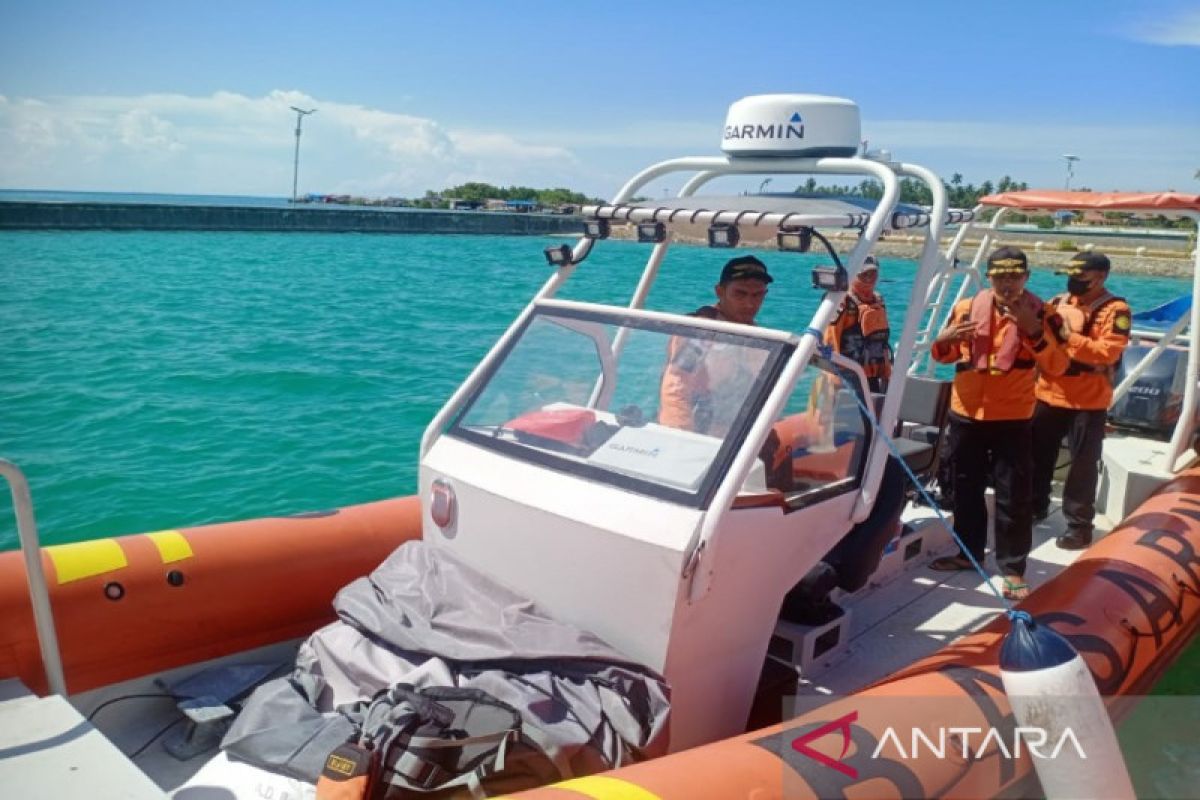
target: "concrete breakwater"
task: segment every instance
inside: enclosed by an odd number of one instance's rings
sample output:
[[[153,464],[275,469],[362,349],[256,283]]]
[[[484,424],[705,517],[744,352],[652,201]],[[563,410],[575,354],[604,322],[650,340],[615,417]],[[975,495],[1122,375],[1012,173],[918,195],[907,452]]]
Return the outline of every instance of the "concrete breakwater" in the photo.
[[[579,233],[582,227],[578,216],[545,214],[413,209],[359,209],[355,208],[218,206],[126,203],[60,203],[0,201],[0,230],[144,230],[326,232],[524,235]]]

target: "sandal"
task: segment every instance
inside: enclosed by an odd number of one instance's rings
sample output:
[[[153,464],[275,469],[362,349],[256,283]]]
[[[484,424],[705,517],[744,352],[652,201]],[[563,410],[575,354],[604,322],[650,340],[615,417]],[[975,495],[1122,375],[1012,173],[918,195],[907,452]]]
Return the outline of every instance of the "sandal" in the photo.
[[[1004,577],[1003,584],[1002,593],[1005,599],[1016,601],[1022,601],[1030,595],[1032,588],[1019,577]]]
[[[974,568],[970,561],[962,554],[941,557],[936,559],[929,564],[929,568],[936,571],[949,572],[969,570]]]

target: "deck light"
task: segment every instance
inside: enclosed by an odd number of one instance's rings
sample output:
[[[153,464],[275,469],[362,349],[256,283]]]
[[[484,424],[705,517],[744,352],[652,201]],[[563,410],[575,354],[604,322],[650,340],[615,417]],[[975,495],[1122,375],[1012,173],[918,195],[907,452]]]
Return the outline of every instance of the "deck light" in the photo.
[[[843,266],[817,266],[812,271],[812,277],[813,287],[827,291],[847,291],[849,287],[848,275]]]
[[[666,237],[666,227],[664,223],[660,222],[642,222],[637,225],[637,240],[641,243],[661,243],[665,241]]]
[[[610,222],[608,219],[597,218],[593,219],[588,219],[584,221],[584,235],[589,238],[602,240],[608,238],[610,233]]]
[[[544,253],[549,264],[556,267],[562,267],[573,263],[573,254],[572,249],[568,244],[563,244],[558,246],[550,246],[545,248]]]
[[[786,226],[780,228],[777,233],[777,246],[780,251],[801,252],[806,252],[810,251],[813,235],[813,228],[806,226]]]
[[[738,245],[740,238],[740,234],[739,230],[735,225],[726,223],[714,223],[708,229],[708,242],[710,247],[717,248],[733,248]]]

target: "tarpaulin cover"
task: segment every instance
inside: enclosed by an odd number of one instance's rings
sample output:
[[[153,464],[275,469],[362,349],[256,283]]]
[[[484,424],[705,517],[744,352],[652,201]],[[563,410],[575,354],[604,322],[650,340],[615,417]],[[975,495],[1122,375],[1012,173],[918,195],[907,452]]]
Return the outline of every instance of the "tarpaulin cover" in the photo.
[[[509,751],[507,773],[523,771],[533,784],[591,773],[666,753],[669,694],[665,681],[653,671],[631,661],[592,634],[556,620],[538,606],[463,563],[446,550],[416,540],[399,547],[377,570],[342,589],[333,602],[341,620],[317,631],[301,647],[293,675],[263,684],[249,699],[221,745],[233,758],[313,782],[330,750],[360,729],[367,701],[398,683],[418,688],[460,687],[480,690],[517,710],[522,717],[521,741]]]

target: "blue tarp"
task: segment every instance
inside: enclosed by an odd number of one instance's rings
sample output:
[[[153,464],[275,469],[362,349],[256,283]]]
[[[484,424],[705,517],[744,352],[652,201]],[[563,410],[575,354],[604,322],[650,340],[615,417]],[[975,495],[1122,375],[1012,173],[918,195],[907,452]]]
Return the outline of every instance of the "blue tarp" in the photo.
[[[1192,303],[1191,295],[1184,295],[1151,309],[1133,314],[1132,317],[1135,327],[1165,330],[1190,311]]]

